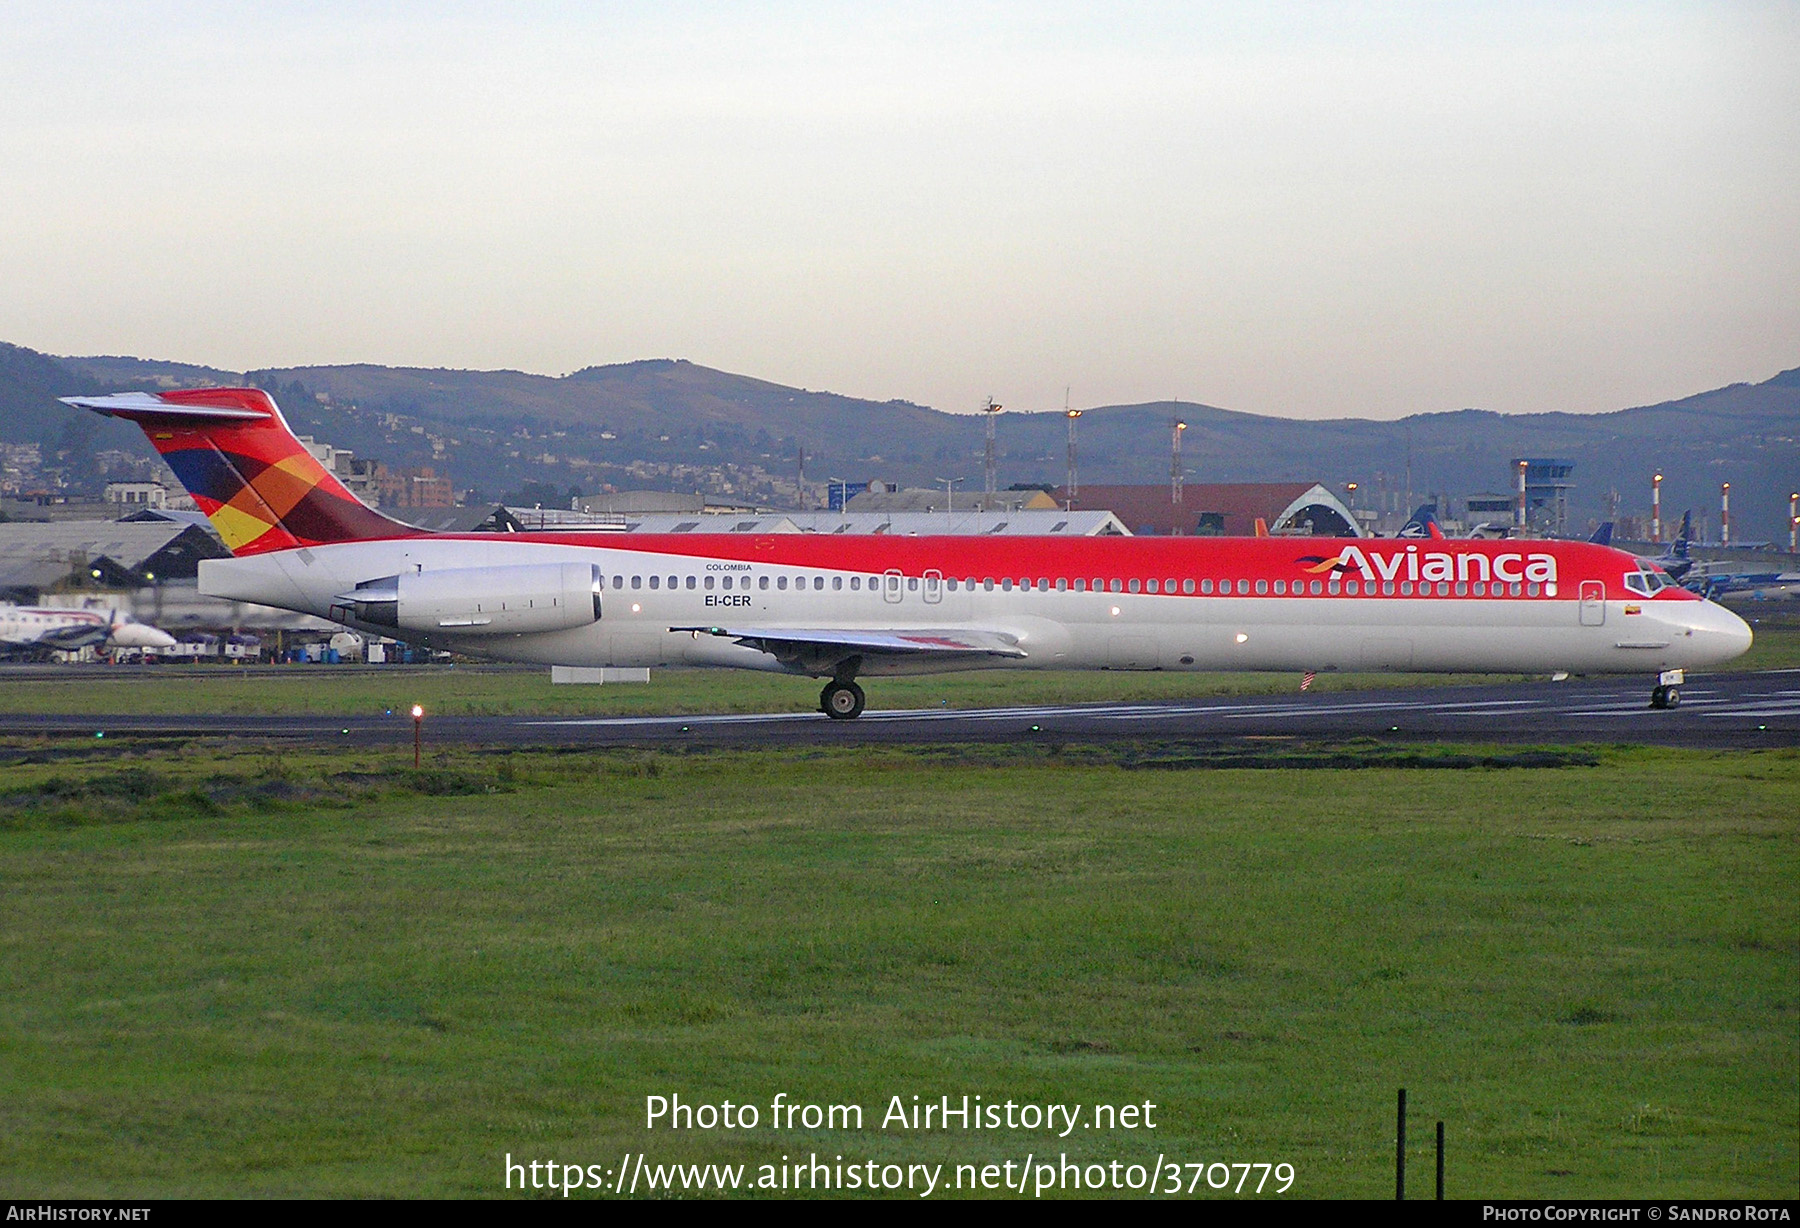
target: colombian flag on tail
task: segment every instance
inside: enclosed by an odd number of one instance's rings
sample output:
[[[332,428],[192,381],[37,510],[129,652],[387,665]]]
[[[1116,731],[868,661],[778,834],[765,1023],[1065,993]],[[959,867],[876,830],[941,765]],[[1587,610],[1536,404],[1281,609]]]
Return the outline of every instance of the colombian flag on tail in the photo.
[[[382,515],[357,500],[294,436],[271,397],[260,389],[212,388],[205,389],[61,398],[65,403],[136,422],[215,526],[227,547],[237,556],[345,541],[421,535],[421,531]]]

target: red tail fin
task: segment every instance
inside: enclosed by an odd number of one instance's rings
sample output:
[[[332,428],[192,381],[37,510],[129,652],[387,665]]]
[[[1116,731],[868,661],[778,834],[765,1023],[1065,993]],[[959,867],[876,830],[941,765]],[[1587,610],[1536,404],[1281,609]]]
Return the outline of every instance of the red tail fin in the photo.
[[[285,422],[271,397],[260,389],[211,388],[207,389],[62,398],[65,403],[136,422],[212,522],[228,548],[238,555],[337,542],[420,535],[421,531],[380,514],[359,501],[305,449]]]

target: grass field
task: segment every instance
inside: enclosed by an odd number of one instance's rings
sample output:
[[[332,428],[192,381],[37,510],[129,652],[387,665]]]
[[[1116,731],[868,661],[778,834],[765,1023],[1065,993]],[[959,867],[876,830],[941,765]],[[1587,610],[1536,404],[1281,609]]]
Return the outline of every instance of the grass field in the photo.
[[[195,712],[258,714],[310,713],[372,715],[421,703],[434,715],[656,715],[817,710],[818,680],[743,671],[678,669],[654,670],[650,685],[553,686],[545,669],[470,667],[380,667],[361,671],[313,665],[252,672],[206,664],[114,673],[104,666],[73,668],[58,676],[13,680],[0,671],[0,710],[13,713],[143,715]],[[1195,697],[1292,692],[1298,685],[1298,675],[1257,673],[1047,672],[997,670],[866,681],[872,709],[1159,701]],[[1800,668],[1800,628],[1761,629],[1753,650],[1732,664],[1733,669]],[[1475,682],[1494,677],[1402,674],[1319,675],[1314,689],[1328,691]]]
[[[0,752],[0,1196],[501,1194],[503,1157],[611,1167],[628,1151],[667,1161],[1001,1162],[1064,1152],[1084,1160],[1292,1163],[1296,1195],[1390,1195],[1394,1088],[1410,1090],[1415,1183],[1428,1175],[1430,1122],[1447,1122],[1451,1196],[1765,1196],[1800,1194],[1800,897],[1795,842],[1800,752],[1719,753],[1597,748],[1467,763],[1431,748],[1331,747],[1362,770],[1212,768],[1190,748],[939,749],[678,755],[635,752],[457,754],[415,773],[392,756],[193,746],[98,755],[88,746],[16,745]],[[1156,1103],[1156,1130],[964,1132],[882,1130],[887,1099],[970,1094],[991,1102]],[[646,1095],[766,1105],[776,1095],[864,1108],[863,1130],[646,1131]]]

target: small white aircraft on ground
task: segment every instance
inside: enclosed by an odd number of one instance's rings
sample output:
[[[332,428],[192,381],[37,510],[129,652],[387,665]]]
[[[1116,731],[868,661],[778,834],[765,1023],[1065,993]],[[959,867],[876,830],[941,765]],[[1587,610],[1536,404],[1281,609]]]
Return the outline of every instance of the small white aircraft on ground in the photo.
[[[42,651],[75,651],[85,647],[117,647],[147,649],[166,649],[175,646],[176,638],[155,627],[140,623],[118,610],[105,611],[40,607],[0,606],[0,652],[14,655]]]

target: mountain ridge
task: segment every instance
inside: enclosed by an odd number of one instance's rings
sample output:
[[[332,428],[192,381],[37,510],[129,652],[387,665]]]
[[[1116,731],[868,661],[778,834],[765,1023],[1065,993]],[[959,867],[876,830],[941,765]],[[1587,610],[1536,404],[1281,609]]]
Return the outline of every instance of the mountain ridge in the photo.
[[[77,429],[53,396],[115,388],[251,381],[274,391],[296,429],[394,465],[430,464],[490,498],[529,487],[560,499],[601,486],[695,489],[770,503],[794,495],[799,447],[805,447],[813,499],[825,478],[884,478],[922,486],[959,478],[965,491],[981,488],[984,423],[981,415],[953,415],[899,399],[881,402],[788,386],[671,357],[594,365],[564,375],[352,364],[273,368],[239,374],[197,364],[104,355],[58,357],[0,343],[0,441],[67,445],[74,431],[80,448],[145,451],[137,432],[97,419]],[[1285,418],[1187,402],[1164,401],[1086,408],[1079,422],[1081,478],[1088,483],[1167,481],[1171,418],[1186,420],[1182,457],[1189,482],[1309,479],[1363,484],[1363,501],[1404,492],[1410,451],[1413,495],[1507,490],[1513,456],[1563,456],[1577,463],[1571,509],[1577,522],[1606,514],[1608,490],[1622,491],[1622,511],[1647,511],[1650,472],[1665,471],[1664,508],[1717,509],[1720,481],[1732,481],[1737,537],[1785,538],[1786,495],[1800,480],[1800,366],[1758,383],[1740,382],[1653,404],[1591,414],[1550,411],[1507,415],[1475,407],[1426,412],[1395,420]],[[997,423],[1000,482],[1062,483],[1067,422],[1060,409],[1002,412]]]

